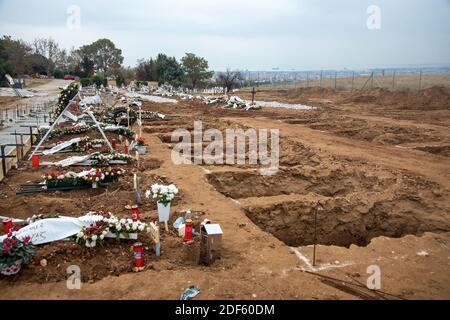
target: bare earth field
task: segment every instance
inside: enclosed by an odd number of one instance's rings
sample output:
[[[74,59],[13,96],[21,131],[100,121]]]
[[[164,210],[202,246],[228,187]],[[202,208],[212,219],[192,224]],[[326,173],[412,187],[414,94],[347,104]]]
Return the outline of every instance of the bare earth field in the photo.
[[[236,110],[180,100],[177,105],[145,103],[144,109],[172,115],[170,119],[145,123],[144,135],[150,147],[139,170],[134,164],[126,166],[128,174],[119,184],[108,189],[17,195],[18,184],[36,180],[49,169],[31,170],[29,163],[23,163],[18,170],[12,170],[0,184],[0,214],[26,218],[38,213],[80,216],[91,210],[109,210],[121,217],[129,217],[124,207],[133,203],[132,172],[138,172],[145,188],[156,182],[175,183],[181,192],[173,206],[170,226],[183,210],[190,209],[197,213],[194,223],[197,230],[201,221],[206,218],[220,224],[224,232],[222,258],[209,267],[198,264],[199,242],[185,246],[172,228],[166,233],[162,227],[162,256],[156,259],[150,240],[144,236],[146,266],[142,273],[132,273],[131,243],[111,241],[93,251],[66,241],[38,247],[37,257],[19,274],[11,278],[0,278],[0,299],[178,299],[181,292],[190,285],[197,285],[202,291],[196,299],[361,299],[357,295],[337,289],[306,270],[347,281],[367,282],[369,266],[378,265],[381,271],[381,290],[402,299],[450,299],[450,87],[435,87],[417,92],[394,92],[378,89],[350,93],[317,88],[257,92],[257,100],[300,103],[317,107],[314,111],[267,108],[251,111]],[[261,176],[258,171],[261,165],[175,165],[171,159],[171,134],[174,129],[185,128],[192,131],[195,120],[203,120],[203,128],[260,128],[280,130],[280,171],[274,176]],[[66,286],[66,267],[80,264],[83,284],[81,290],[68,290]],[[153,221],[157,218],[156,206],[147,201],[142,208],[144,221]],[[315,211],[317,214],[317,264],[312,266]],[[48,266],[43,268],[38,261],[47,258]],[[250,93],[241,93],[242,98],[250,98]]]

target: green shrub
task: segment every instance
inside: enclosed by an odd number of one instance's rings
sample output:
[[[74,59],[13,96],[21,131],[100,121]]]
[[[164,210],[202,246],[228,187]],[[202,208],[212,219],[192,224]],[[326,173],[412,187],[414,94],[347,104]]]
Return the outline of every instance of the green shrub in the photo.
[[[83,87],[85,87],[89,86],[93,84],[91,80],[91,78],[82,78],[81,77],[80,82]]]

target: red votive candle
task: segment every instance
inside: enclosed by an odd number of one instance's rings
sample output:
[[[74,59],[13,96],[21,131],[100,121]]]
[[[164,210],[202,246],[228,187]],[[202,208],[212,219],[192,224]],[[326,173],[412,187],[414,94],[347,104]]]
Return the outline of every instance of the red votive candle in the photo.
[[[139,210],[137,205],[133,205],[131,208],[131,215],[132,219],[134,222],[139,220]]]
[[[8,234],[11,230],[13,227],[13,220],[11,219],[5,219],[7,220],[3,220],[3,230],[5,234]]]
[[[137,268],[143,268],[144,264],[143,249],[142,243],[138,242],[134,244],[133,249],[134,250],[135,266]]]
[[[185,242],[189,242],[193,240],[192,231],[192,221],[191,219],[187,219],[185,222],[185,235],[183,241]]]
[[[32,165],[33,169],[38,169],[39,167],[39,155],[33,155],[32,160]]]

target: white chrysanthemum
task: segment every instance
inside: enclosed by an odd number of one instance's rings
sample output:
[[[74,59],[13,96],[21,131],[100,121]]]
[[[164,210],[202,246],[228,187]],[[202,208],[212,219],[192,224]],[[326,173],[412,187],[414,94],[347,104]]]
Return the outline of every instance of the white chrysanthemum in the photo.
[[[151,194],[152,194],[150,190],[147,190],[145,193],[146,198],[150,198]]]
[[[97,235],[93,235],[92,238],[93,241],[96,241],[97,239]]]

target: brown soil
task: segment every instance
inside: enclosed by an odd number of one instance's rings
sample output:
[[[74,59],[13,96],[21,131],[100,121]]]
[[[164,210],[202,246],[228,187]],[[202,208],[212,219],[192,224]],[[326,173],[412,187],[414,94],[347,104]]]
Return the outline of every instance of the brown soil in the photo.
[[[129,250],[130,243],[110,241],[92,251],[67,241],[38,247],[38,256],[17,278],[0,278],[1,298],[138,299],[176,299],[187,286],[194,284],[202,289],[198,299],[352,299],[359,298],[322,283],[318,278],[300,271],[309,270],[345,280],[355,277],[365,284],[368,265],[379,265],[382,271],[382,290],[407,299],[450,299],[449,247],[450,239],[449,201],[450,161],[448,157],[450,113],[448,88],[431,88],[418,93],[388,92],[371,90],[363,93],[334,92],[328,89],[311,88],[284,92],[258,92],[257,99],[312,104],[320,108],[312,111],[269,109],[249,112],[187,102],[170,105],[146,103],[144,109],[169,114],[174,118],[149,123],[144,135],[149,145],[149,154],[143,158],[148,168],[139,170],[130,165],[128,176],[109,188],[110,196],[102,190],[15,196],[18,183],[37,179],[41,172],[31,172],[28,163],[11,172],[0,188],[2,199],[1,212],[7,212],[13,208],[15,217],[24,218],[36,213],[61,213],[79,216],[90,210],[110,210],[123,217],[129,215],[123,207],[133,202],[131,172],[139,172],[146,189],[155,181],[174,182],[182,192],[174,205],[171,223],[184,210],[189,208],[203,213],[195,219],[196,227],[205,218],[221,224],[224,231],[222,259],[208,267],[198,264],[198,237],[192,246],[185,246],[172,230],[162,236],[162,257],[155,259],[151,242],[144,236],[142,240],[148,248],[145,272],[131,273],[132,256]],[[275,128],[280,130],[280,171],[274,176],[261,176],[257,170],[262,165],[175,165],[171,160],[172,143],[170,134],[176,128],[193,129],[194,120],[202,120],[204,128],[216,128],[222,131],[228,128]],[[68,290],[65,285],[67,264],[81,264],[84,282],[81,290]],[[156,219],[156,208],[146,201],[142,208],[142,217],[147,221]],[[315,214],[317,214],[317,267],[311,267]],[[50,264],[44,269],[39,264],[40,258],[46,258]]]

